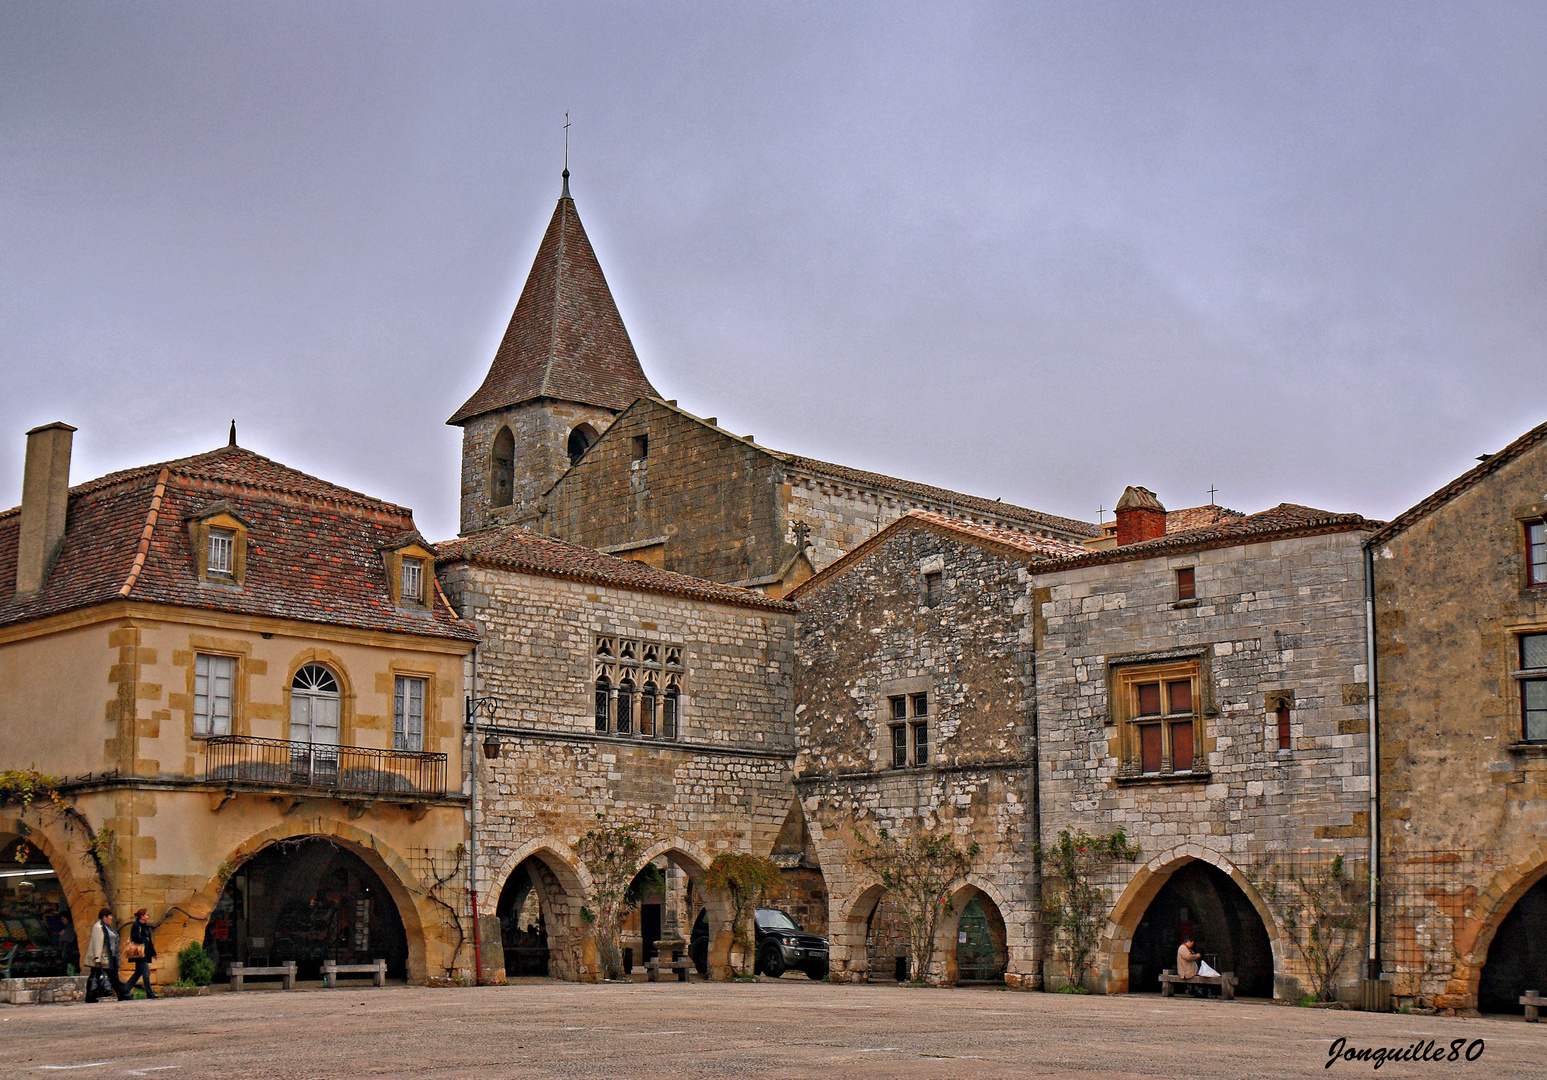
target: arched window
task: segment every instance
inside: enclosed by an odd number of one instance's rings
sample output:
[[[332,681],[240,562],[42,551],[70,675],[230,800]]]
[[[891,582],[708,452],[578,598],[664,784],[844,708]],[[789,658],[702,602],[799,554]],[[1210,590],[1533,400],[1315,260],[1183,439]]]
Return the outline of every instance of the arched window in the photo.
[[[616,715],[616,731],[620,734],[628,734],[632,732],[633,698],[635,684],[627,676],[620,681],[618,688]]]
[[[290,739],[295,742],[335,745],[339,743],[340,693],[338,680],[329,669],[321,664],[309,663],[300,668],[292,681]]]
[[[490,472],[490,500],[493,507],[511,506],[513,499],[514,469],[515,448],[513,435],[508,427],[502,427],[495,439],[491,453]]]
[[[599,733],[607,733],[610,728],[610,682],[606,676],[601,676],[596,679],[594,702],[595,730]]]
[[[572,430],[569,435],[567,445],[567,454],[571,466],[576,465],[590,446],[594,444],[598,436],[596,431],[590,424],[581,424]]]
[[[638,723],[639,733],[644,736],[654,736],[656,732],[656,717],[657,687],[652,678],[647,678],[643,684],[640,699]]]

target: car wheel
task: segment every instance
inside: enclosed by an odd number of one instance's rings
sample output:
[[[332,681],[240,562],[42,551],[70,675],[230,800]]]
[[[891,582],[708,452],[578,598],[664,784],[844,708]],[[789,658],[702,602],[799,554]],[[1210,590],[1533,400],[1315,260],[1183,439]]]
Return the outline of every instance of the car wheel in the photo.
[[[806,973],[809,978],[816,981],[820,981],[826,978],[829,972],[829,967],[827,963],[821,963],[807,968]]]
[[[771,943],[760,950],[758,966],[762,972],[772,978],[779,978],[784,974],[785,968],[782,953],[777,944]]]

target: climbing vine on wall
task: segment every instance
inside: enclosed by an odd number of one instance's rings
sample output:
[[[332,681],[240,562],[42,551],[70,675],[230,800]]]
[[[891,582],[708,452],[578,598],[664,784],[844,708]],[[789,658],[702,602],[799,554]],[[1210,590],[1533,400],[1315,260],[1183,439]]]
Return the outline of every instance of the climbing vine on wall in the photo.
[[[1138,846],[1130,843],[1123,829],[1104,836],[1092,836],[1082,830],[1076,833],[1064,828],[1059,834],[1056,841],[1041,852],[1044,867],[1054,872],[1043,879],[1054,886],[1044,895],[1044,926],[1053,944],[1069,965],[1070,985],[1082,989],[1100,940],[1100,932],[1109,910],[1106,893],[1092,882],[1092,878],[1108,865],[1117,860],[1134,861],[1140,853]]]
[[[941,917],[955,911],[948,890],[953,882],[966,877],[981,849],[975,840],[965,848],[958,848],[950,837],[921,832],[897,838],[881,827],[874,840],[856,831],[857,861],[875,874],[883,887],[906,912],[912,964],[911,981],[923,981],[933,959],[936,934]]]

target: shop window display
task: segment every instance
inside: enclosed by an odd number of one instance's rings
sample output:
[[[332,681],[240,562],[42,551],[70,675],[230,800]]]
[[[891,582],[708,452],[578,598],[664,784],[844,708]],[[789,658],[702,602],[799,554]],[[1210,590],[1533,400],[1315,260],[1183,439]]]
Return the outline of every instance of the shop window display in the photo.
[[[25,840],[17,839],[0,849],[0,974],[9,966],[9,975],[16,978],[70,975],[79,971],[78,946],[66,899],[56,873],[43,854]]]

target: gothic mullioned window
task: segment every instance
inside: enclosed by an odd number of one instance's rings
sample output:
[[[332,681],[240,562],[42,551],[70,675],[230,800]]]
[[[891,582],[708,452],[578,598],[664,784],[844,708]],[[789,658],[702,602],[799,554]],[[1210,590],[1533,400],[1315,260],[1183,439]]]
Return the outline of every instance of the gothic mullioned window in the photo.
[[[676,740],[680,730],[680,704],[684,677],[683,648],[680,644],[610,635],[600,635],[595,639],[594,710],[596,732]]]

